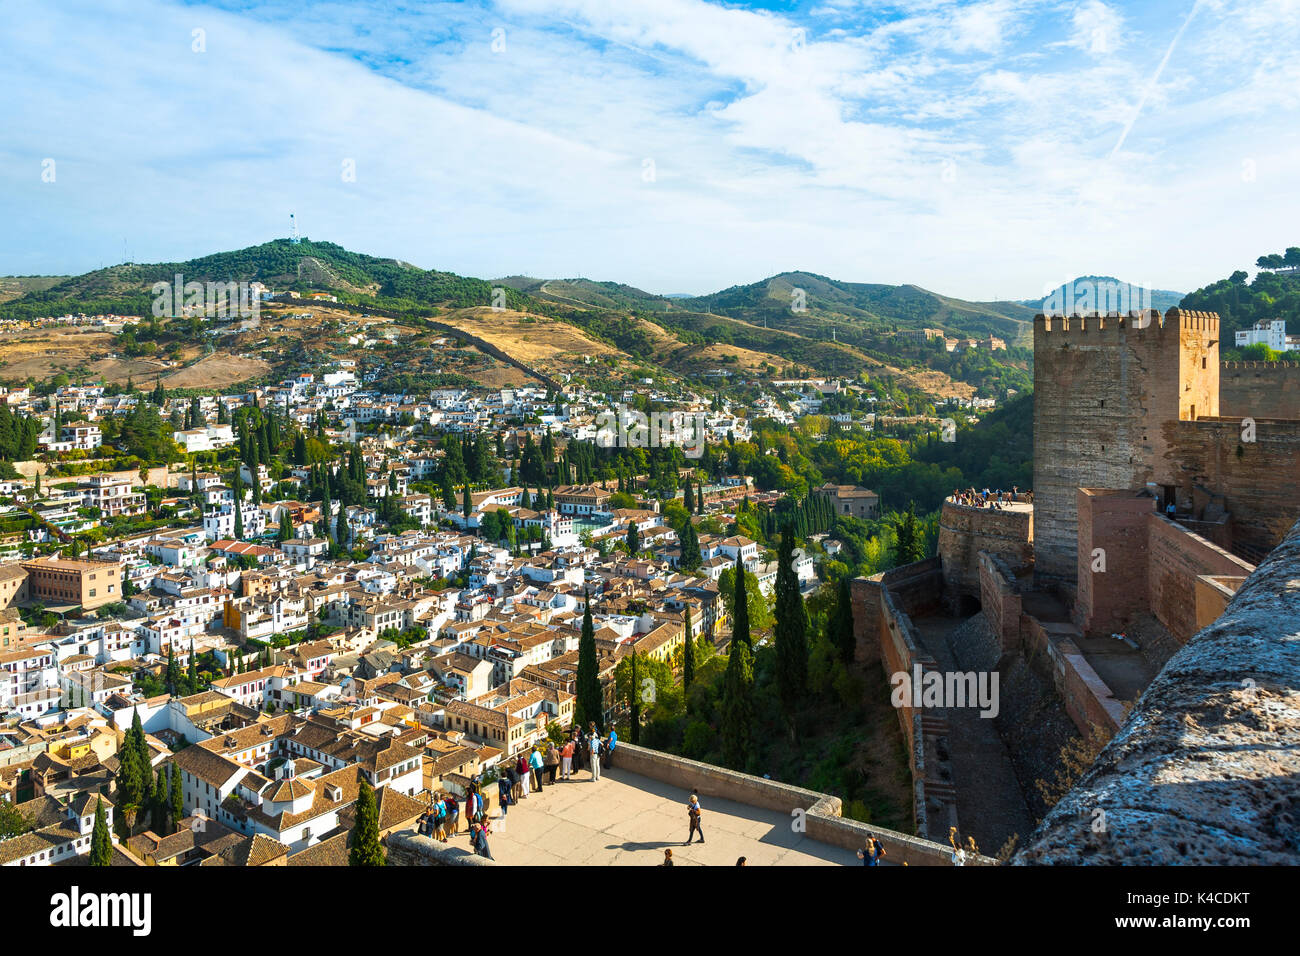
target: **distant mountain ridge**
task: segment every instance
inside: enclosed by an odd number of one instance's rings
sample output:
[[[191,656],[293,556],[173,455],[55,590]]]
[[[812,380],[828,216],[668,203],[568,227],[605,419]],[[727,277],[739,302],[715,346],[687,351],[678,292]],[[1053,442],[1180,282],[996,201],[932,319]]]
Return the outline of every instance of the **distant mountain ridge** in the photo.
[[[1019,300],[1019,304],[1027,306],[1038,312],[1053,314],[1080,314],[1096,312],[1124,312],[1153,309],[1163,312],[1180,304],[1185,293],[1155,289],[1122,280],[1112,276],[1087,275],[1078,277],[1059,286],[1041,298]]]

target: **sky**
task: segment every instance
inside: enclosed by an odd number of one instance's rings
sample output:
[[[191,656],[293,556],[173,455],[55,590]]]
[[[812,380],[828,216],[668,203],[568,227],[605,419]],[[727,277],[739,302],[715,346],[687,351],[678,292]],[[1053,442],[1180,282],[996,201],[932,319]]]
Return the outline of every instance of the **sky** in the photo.
[[[483,279],[513,275],[622,281],[660,294],[705,293],[795,269],[855,282],[909,283],[969,300],[1032,298],[1079,274],[1106,274],[1157,288],[1191,291],[1300,240],[1300,0],[1106,2],[809,0],[747,4],[686,0],[468,0],[464,2],[80,0],[5,0],[0,64],[0,274],[68,274],[122,262],[176,261],[287,236],[291,211],[305,237]]]

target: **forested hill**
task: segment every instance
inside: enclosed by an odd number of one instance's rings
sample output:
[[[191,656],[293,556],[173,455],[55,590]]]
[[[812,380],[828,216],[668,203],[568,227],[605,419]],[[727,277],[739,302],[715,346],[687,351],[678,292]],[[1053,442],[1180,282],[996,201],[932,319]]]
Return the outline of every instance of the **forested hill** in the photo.
[[[1234,271],[1230,276],[1190,293],[1183,298],[1179,307],[1192,310],[1217,312],[1221,320],[1221,353],[1233,351],[1234,333],[1242,329],[1248,329],[1259,321],[1285,320],[1290,334],[1300,334],[1300,248],[1292,247],[1286,251],[1289,258],[1277,255],[1259,257],[1261,269],[1252,281],[1248,281],[1248,273],[1243,270]],[[1289,353],[1288,358],[1298,354]]]

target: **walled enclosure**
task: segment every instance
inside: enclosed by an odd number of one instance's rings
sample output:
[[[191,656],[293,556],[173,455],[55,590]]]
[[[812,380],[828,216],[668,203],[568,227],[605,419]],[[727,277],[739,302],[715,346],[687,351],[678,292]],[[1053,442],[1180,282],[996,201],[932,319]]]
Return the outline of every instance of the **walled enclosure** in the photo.
[[[1266,419],[1300,419],[1300,362],[1223,362],[1220,371],[1220,414],[1224,417]]]

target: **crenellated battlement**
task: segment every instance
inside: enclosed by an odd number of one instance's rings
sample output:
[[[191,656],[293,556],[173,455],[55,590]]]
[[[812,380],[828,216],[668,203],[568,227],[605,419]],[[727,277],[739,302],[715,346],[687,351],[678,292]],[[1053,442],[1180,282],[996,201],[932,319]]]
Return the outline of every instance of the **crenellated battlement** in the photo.
[[[1154,329],[1161,332],[1167,320],[1155,309],[1124,313],[1113,312],[1105,313],[1098,312],[1066,315],[1036,315],[1034,321],[1035,332],[1049,332],[1055,335],[1065,333],[1116,332],[1123,329]]]
[[[1275,361],[1225,361],[1220,364],[1223,369],[1228,371],[1251,370],[1286,372],[1291,371],[1300,375],[1300,363]]]
[[[1173,307],[1167,311],[1165,318],[1166,323],[1177,321],[1181,328],[1185,329],[1217,333],[1219,329],[1219,314],[1212,312],[1192,311],[1182,310],[1177,307]]]
[[[1034,333],[1050,334],[1054,337],[1063,336],[1115,333],[1122,331],[1150,331],[1159,336],[1167,330],[1191,331],[1218,334],[1220,321],[1218,313],[1182,310],[1173,306],[1162,317],[1158,310],[1142,310],[1123,313],[1114,312],[1061,315],[1037,314],[1034,319]]]

